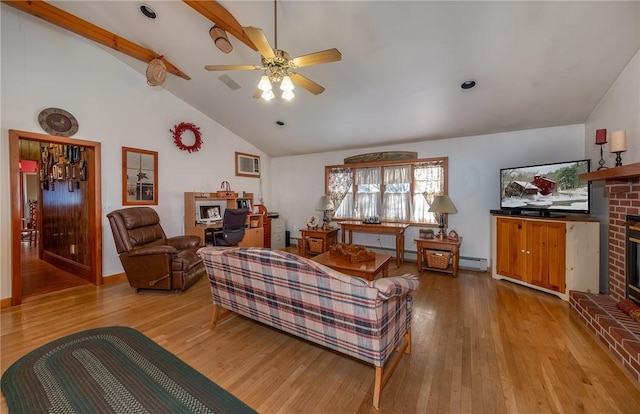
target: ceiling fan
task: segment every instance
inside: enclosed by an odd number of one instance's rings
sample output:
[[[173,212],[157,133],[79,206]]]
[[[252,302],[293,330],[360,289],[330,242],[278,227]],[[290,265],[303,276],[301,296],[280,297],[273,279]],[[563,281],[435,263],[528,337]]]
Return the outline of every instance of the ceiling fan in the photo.
[[[255,98],[262,98],[270,101],[274,96],[272,84],[279,83],[283,98],[289,100],[293,98],[294,83],[315,95],[322,93],[325,88],[293,70],[298,68],[337,61],[341,61],[341,53],[335,48],[325,50],[293,58],[290,58],[286,51],[278,49],[277,40],[277,1],[274,2],[275,48],[272,48],[262,30],[254,27],[243,27],[244,32],[254,44],[261,54],[262,65],[208,65],[204,68],[209,71],[250,70],[262,70],[264,73],[253,96]]]

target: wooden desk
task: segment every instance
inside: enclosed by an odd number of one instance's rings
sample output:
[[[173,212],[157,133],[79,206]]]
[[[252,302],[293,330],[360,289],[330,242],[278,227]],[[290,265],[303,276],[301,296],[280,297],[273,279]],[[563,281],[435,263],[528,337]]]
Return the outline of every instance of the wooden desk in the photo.
[[[404,261],[404,232],[409,226],[408,224],[400,223],[395,223],[365,224],[360,221],[350,220],[352,221],[341,221],[340,224],[342,232],[342,243],[346,243],[346,233],[349,232],[349,244],[353,244],[353,239],[352,235],[353,231],[367,233],[372,233],[395,234],[396,238],[396,264],[398,268]]]
[[[427,239],[419,238],[415,239],[417,246],[417,267],[419,272],[423,270],[423,262],[425,258],[424,253],[425,249],[451,252],[452,256],[452,264],[446,269],[433,268],[429,267],[425,267],[426,270],[445,272],[450,273],[455,277],[457,277],[459,265],[459,249],[463,238],[459,237],[457,241],[454,241],[446,238],[442,240],[436,237],[432,239]]]
[[[301,229],[300,232],[303,240],[300,253],[303,257],[308,253],[313,253],[317,254],[329,251],[329,246],[337,244],[337,237],[339,229],[337,228],[332,228],[327,230],[321,229]]]
[[[262,224],[262,215],[248,215],[246,220],[245,229],[245,234],[243,238],[238,244],[239,247],[263,247],[264,239],[264,230]],[[201,241],[201,246],[206,246],[206,236],[218,231],[222,231],[223,226],[223,222],[221,221],[214,224],[197,224],[192,227],[185,228],[185,234],[199,237]],[[252,227],[252,221],[254,221],[254,225]]]
[[[370,281],[374,280],[379,273],[382,273],[382,277],[388,277],[388,269],[391,255],[376,253],[375,260],[364,262],[359,262],[353,263],[347,260],[333,256],[331,256],[331,252],[328,251],[312,258],[311,260],[346,274],[364,278]]]

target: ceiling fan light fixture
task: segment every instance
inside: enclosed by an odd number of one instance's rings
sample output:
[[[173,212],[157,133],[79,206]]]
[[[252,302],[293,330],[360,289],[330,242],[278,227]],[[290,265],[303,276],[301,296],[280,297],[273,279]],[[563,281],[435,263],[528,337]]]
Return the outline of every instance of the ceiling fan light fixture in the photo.
[[[264,75],[263,75],[260,80],[258,86],[258,88],[264,92],[265,92],[272,89],[272,86],[268,76]]]
[[[294,98],[295,95],[294,94],[291,90],[284,90],[282,94],[282,98],[288,101],[289,101]]]
[[[293,83],[288,75],[285,75],[282,79],[281,83],[280,84],[280,89],[286,92],[287,91],[293,91],[294,87]],[[284,93],[283,96],[284,98]]]
[[[275,96],[272,90],[271,89],[267,89],[269,90],[263,91],[261,98],[267,101],[268,101],[272,100]]]
[[[209,32],[210,36],[214,42],[214,43],[219,50],[226,54],[230,53],[233,49],[233,47],[229,41],[226,33],[224,29],[223,29],[218,26],[214,25]]]

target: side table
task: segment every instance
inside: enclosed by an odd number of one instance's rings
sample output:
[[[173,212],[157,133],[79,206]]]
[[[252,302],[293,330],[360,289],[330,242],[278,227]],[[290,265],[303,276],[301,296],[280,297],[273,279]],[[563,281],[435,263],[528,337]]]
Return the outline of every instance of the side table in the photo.
[[[302,243],[300,252],[303,257],[308,253],[317,254],[328,251],[330,246],[337,244],[338,228],[322,229],[299,229],[302,237]]]
[[[417,245],[417,268],[420,273],[423,269],[423,262],[425,258],[425,250],[435,250],[449,252],[452,254],[452,264],[445,269],[429,267],[424,266],[426,270],[450,273],[455,277],[457,277],[459,265],[459,250],[463,237],[458,237],[458,240],[452,240],[447,238],[443,239],[436,238],[428,239],[420,238],[414,239]]]

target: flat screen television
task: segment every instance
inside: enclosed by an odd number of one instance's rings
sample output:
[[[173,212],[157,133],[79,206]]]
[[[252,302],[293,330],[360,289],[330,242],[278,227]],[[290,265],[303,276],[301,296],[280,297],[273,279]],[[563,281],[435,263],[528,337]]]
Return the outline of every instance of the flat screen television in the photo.
[[[590,182],[579,180],[578,175],[590,171],[590,159],[573,161],[507,168],[500,169],[500,209],[511,214],[536,214],[542,216],[563,215],[569,213],[590,214]]]

